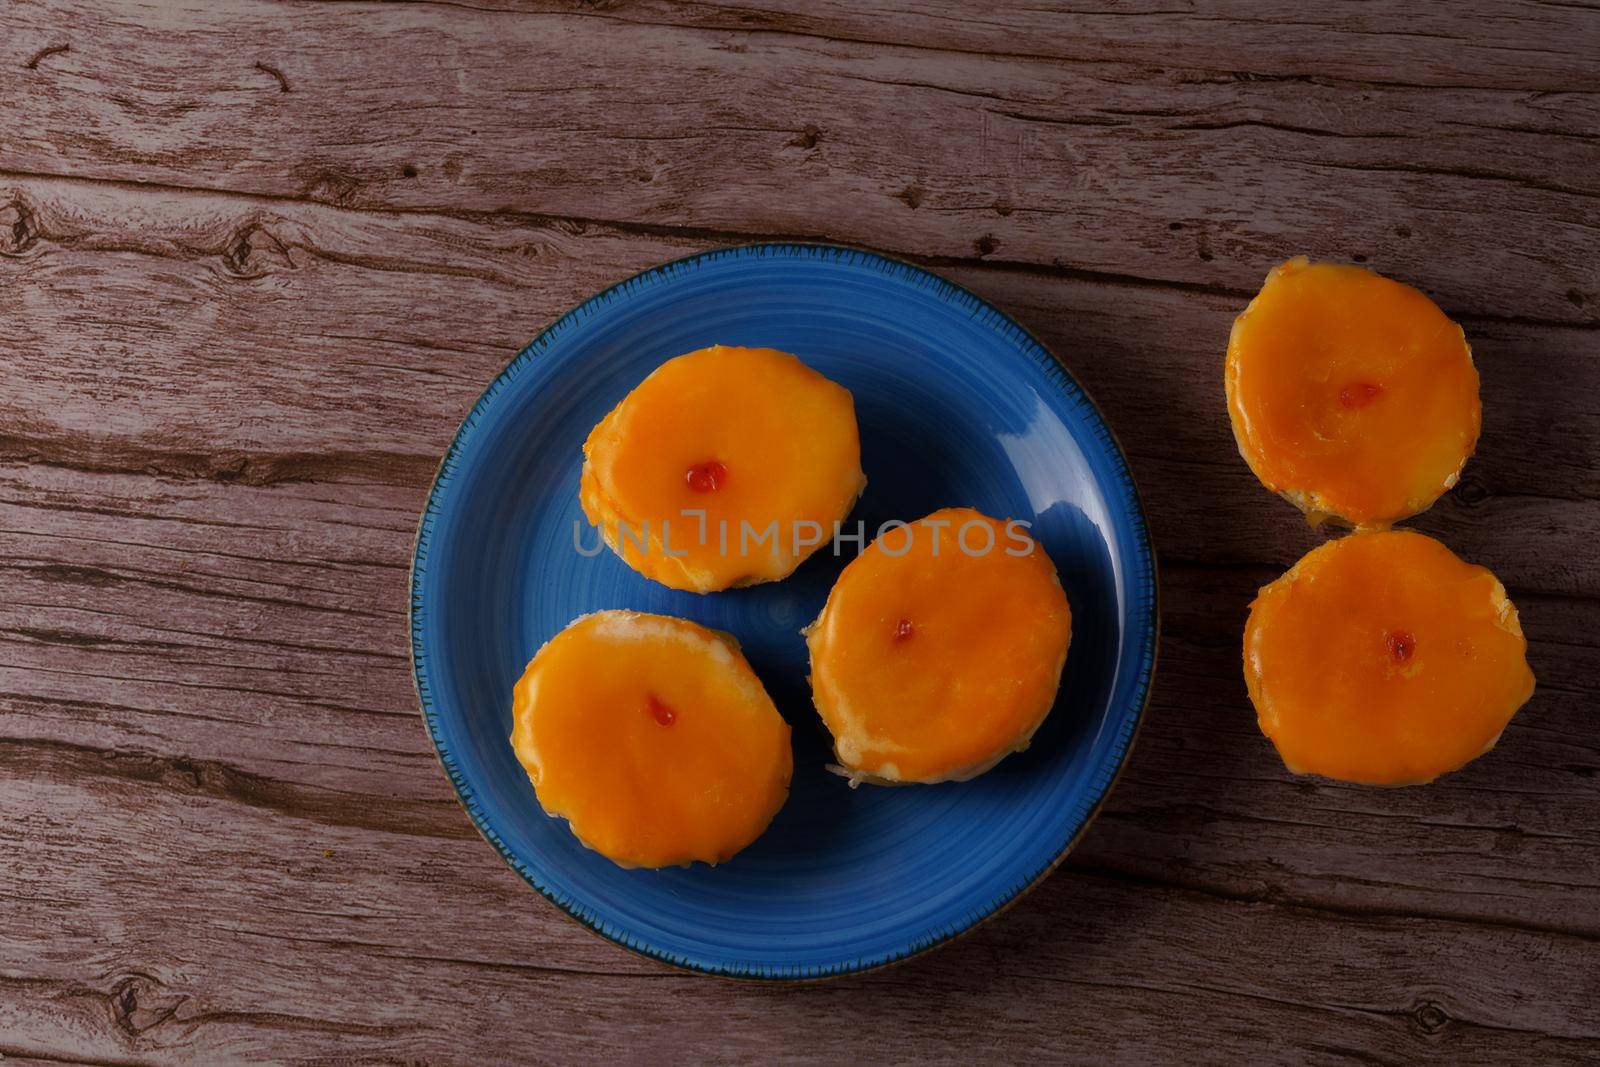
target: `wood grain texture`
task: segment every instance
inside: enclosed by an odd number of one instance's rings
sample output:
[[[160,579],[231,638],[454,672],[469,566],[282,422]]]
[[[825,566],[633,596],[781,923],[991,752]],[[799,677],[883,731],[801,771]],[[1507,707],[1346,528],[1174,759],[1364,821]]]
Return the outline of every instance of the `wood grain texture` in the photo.
[[[0,3],[0,893],[0,1051],[7,1063],[488,1062],[635,1059],[1392,1063],[1575,1063],[1600,1057],[1600,546],[1600,10],[1580,3],[1076,4],[604,2],[8,2]],[[822,987],[763,989],[678,974],[592,938],[528,891],[469,827],[429,749],[414,708],[403,616],[411,536],[438,456],[484,384],[537,330],[588,294],[651,264],[707,247],[772,236],[865,244],[933,266],[1012,313],[1061,355],[1108,413],[1143,489],[1162,562],[1164,632],[1158,685],[1135,753],[1105,812],[1064,868],[1008,914],[926,960]],[[1271,264],[1295,252],[1365,262],[1423,287],[1467,327],[1483,375],[1486,436],[1461,485],[1417,525],[1500,573],[1521,609],[1540,690],[1492,755],[1426,789],[1380,791],[1291,778],[1256,731],[1238,666],[1239,629],[1252,594],[1319,539],[1238,460],[1223,413],[1220,362],[1229,323]]]

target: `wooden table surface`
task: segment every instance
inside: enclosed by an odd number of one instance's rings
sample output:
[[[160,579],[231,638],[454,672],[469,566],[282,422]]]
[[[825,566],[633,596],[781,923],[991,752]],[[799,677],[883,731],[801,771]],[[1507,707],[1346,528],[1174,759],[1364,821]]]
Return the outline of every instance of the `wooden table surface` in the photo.
[[[1600,1056],[1600,147],[1600,10],[1576,0],[1445,4],[1080,0],[1053,10],[1023,3],[661,0],[408,1],[0,0],[0,1053],[8,1063],[505,1062],[706,1060],[1566,1063]],[[866,977],[807,987],[759,987],[674,972],[587,934],[528,889],[471,828],[428,746],[415,704],[404,615],[412,535],[437,460],[480,390],[533,334],[587,295],[649,265],[708,247],[779,237],[854,243],[929,265],[1009,311],[1060,354],[1108,413],[1141,484],[1160,554],[1164,626],[1157,685],[1139,742],[1107,808],[1064,867],[1019,906],[942,952]],[[1240,673],[1240,628],[1252,594],[1321,538],[1258,486],[1236,453],[1224,415],[1221,364],[1229,324],[1271,265],[1297,253],[1369,264],[1423,288],[1467,328],[1483,376],[1484,439],[1461,484],[1416,525],[1502,576],[1521,611],[1540,688],[1491,755],[1427,788],[1387,791],[1293,778],[1257,732]]]

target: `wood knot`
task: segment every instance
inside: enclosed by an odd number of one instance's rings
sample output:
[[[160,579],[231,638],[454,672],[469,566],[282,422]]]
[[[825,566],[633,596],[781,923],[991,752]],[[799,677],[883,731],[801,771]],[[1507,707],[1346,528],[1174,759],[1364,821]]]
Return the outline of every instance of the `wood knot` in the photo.
[[[160,981],[147,974],[136,972],[124,977],[113,986],[108,996],[113,1021],[119,1030],[130,1038],[136,1038],[171,1019],[188,997],[166,990]]]
[[[239,230],[228,240],[221,254],[225,270],[232,276],[245,279],[259,278],[267,274],[277,260],[277,265],[293,269],[294,263],[286,246],[258,223],[250,223]]]
[[[787,144],[792,147],[796,147],[805,150],[811,150],[815,148],[821,139],[821,131],[817,126],[807,123]]]
[[[242,480],[250,469],[250,460],[248,456],[241,454],[218,457],[210,472],[211,476],[219,482],[230,483]]]
[[[21,199],[15,199],[0,208],[0,254],[17,256],[26,253],[40,240],[40,231],[33,211]]]
[[[1424,1001],[1413,1010],[1413,1017],[1419,1029],[1430,1035],[1436,1034],[1443,1030],[1451,1021],[1450,1015],[1437,1003],[1430,1001]]]
[[[908,185],[895,196],[913,210],[917,209],[925,199],[925,190],[915,185]]]
[[[1491,494],[1488,488],[1475,477],[1467,476],[1460,479],[1455,489],[1455,497],[1463,506],[1471,508],[1479,506],[1487,500]]]
[[[178,786],[197,793],[205,787],[207,777],[205,765],[187,757],[175,757],[169,761],[165,770],[160,776],[163,781],[170,785]]]
[[[993,234],[985,234],[974,241],[973,246],[974,251],[979,258],[985,257],[996,251],[1000,246],[1000,242]]]

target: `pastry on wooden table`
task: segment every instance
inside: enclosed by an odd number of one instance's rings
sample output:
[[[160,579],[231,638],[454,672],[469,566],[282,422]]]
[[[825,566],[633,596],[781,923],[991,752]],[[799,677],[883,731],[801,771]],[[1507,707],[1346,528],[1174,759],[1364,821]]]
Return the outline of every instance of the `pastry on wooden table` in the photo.
[[[1488,569],[1463,562],[1439,541],[1412,531],[1359,532],[1319,546],[1258,594],[1244,633],[1244,672],[1260,726],[1291,771],[1368,784],[1417,784],[1457,769],[1489,750],[1535,688],[1518,615],[1502,585]]]
[[[807,630],[814,703],[834,738],[837,763],[853,780],[880,783],[928,783],[972,778],[1028,744],[1054,704],[1071,637],[1071,610],[1050,558],[1020,525],[1001,522],[968,508],[950,508],[884,532],[842,571],[819,617]]]
[[[731,637],[679,618],[610,609],[583,616],[547,642],[532,659],[514,690],[512,745],[546,813],[566,820],[580,841],[622,866],[652,868],[725,861],[758,838],[784,803],[792,773],[790,730]]]
[[[1382,527],[1426,509],[1455,483],[1476,445],[1480,426],[1479,379],[1462,329],[1421,292],[1357,266],[1310,262],[1301,256],[1274,269],[1253,301],[1234,323],[1227,352],[1225,381],[1230,418],[1241,454],[1264,485],[1297,505],[1315,523],[1331,517],[1352,527]]]
[[[630,568],[673,588],[703,593],[783,579],[832,535],[865,487],[852,394],[789,354],[772,349],[716,345],[671,359],[652,372],[594,428],[585,444],[580,490],[583,512]]]

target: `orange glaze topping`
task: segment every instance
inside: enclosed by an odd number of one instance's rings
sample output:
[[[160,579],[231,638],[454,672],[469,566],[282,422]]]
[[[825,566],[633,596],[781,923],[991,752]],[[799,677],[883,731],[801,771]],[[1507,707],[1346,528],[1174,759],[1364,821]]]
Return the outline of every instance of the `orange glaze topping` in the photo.
[[[1311,262],[1299,257],[1276,268],[1233,328],[1226,361],[1226,387],[1230,416],[1240,452],[1265,486],[1288,497],[1315,519],[1332,514],[1355,526],[1384,526],[1425,509],[1454,484],[1476,444],[1480,424],[1479,379],[1461,329],[1421,292],[1359,267]]]
[[[647,377],[596,426],[585,443],[580,495],[585,514],[631,568],[672,588],[703,592],[782,579],[834,534],[834,523],[844,518],[865,486],[852,394],[788,354],[771,349],[713,346],[669,360]]]
[[[844,569],[808,634],[814,702],[835,740],[836,755],[844,770],[869,780],[927,782],[967,778],[986,770],[1006,754],[1024,748],[1053,705],[1070,639],[1072,614],[1050,558],[1024,531],[965,508],[951,508],[882,535]]]
[[[726,860],[758,838],[785,801],[792,771],[790,730],[732,639],[683,619],[625,611],[602,611],[578,619],[541,648],[514,689],[512,744],[547,814],[565,819],[582,842],[623,866],[649,868]]]
[[[1517,612],[1491,571],[1462,561],[1440,542],[1413,531],[1356,533],[1313,549],[1282,577],[1263,588],[1252,606],[1244,637],[1244,672],[1260,725],[1291,771],[1369,784],[1414,784],[1457,769],[1488,750],[1535,688]]]

